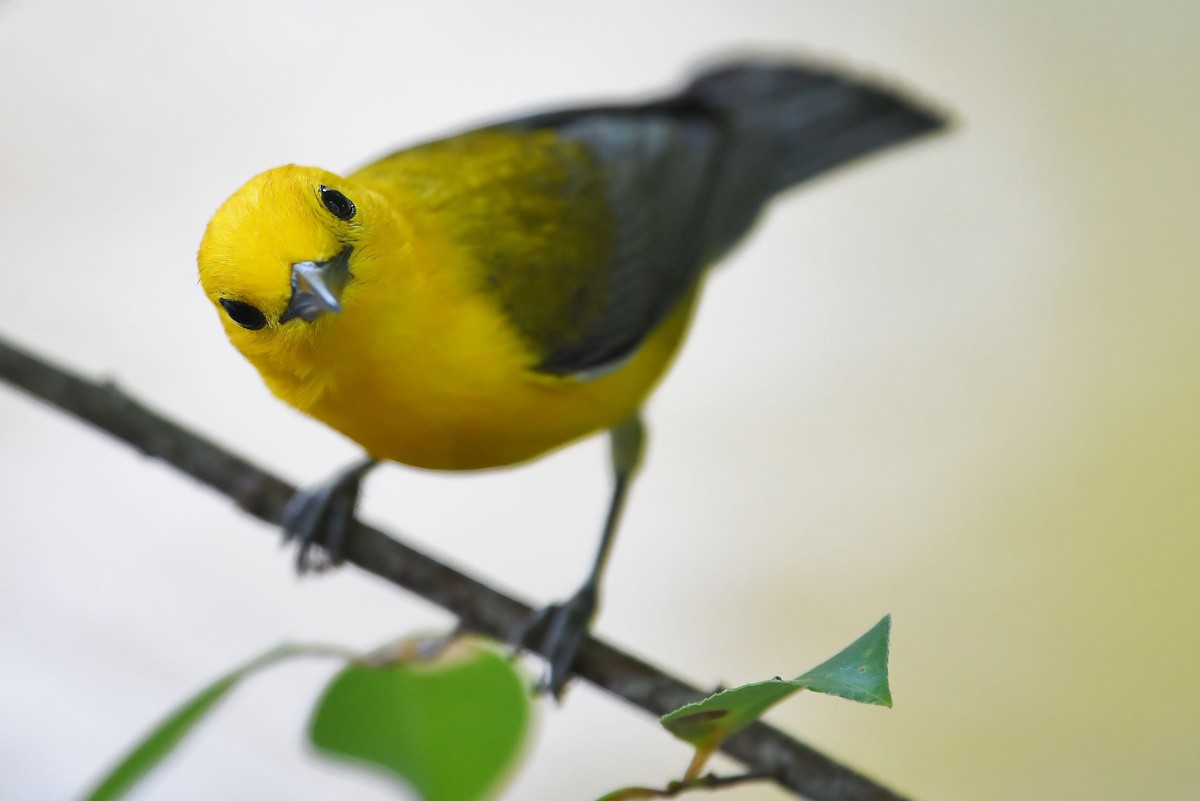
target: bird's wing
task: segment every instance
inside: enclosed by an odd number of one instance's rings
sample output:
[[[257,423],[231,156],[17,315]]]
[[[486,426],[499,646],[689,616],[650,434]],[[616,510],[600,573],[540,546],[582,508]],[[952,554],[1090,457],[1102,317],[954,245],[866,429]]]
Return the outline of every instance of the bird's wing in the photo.
[[[652,106],[585,109],[521,118],[400,151],[358,172],[375,183],[400,183],[449,238],[469,252],[479,290],[491,296],[534,355],[533,368],[554,375],[573,375],[599,371],[631,354],[693,284],[703,265],[702,221],[712,205],[711,183],[721,148],[722,131],[712,118]]]
[[[540,115],[508,123],[510,130],[551,131],[560,142],[582,148],[589,156],[586,170],[595,172],[594,185],[601,190],[608,244],[575,292],[585,294],[587,313],[573,335],[556,342],[547,341],[539,368],[558,375],[597,371],[630,355],[690,289],[711,256],[705,249],[705,220],[714,212],[724,133],[714,115],[683,105],[654,104],[645,106],[586,109]]]
[[[767,200],[778,192],[860,158],[942,128],[947,123],[940,114],[877,82],[814,65],[767,60],[748,60],[717,65],[696,77],[680,94],[639,106],[574,110],[524,118],[509,125],[526,130],[552,130],[560,139],[578,143],[589,152],[603,174],[605,202],[611,219],[612,251],[597,284],[587,289],[599,292],[598,313],[586,320],[581,336],[548,349],[542,367],[557,374],[596,370],[631,353],[694,284],[703,268],[720,258],[747,233]]]

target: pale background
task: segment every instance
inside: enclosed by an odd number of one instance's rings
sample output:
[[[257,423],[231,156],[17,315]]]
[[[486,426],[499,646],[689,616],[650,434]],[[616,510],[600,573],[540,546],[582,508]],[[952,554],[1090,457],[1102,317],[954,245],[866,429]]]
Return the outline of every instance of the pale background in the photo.
[[[704,685],[799,673],[850,641],[888,611],[894,615],[893,711],[800,697],[771,714],[782,726],[919,799],[1194,799],[1200,791],[1200,709],[1195,696],[1200,505],[1200,9],[1196,2],[697,2],[112,2],[0,2],[0,332],[90,374],[111,376],[158,408],[298,481],[313,482],[357,455],[354,445],[277,403],[229,345],[195,283],[194,253],[207,217],[231,191],[257,171],[291,161],[344,170],[399,145],[482,119],[554,103],[616,97],[675,84],[696,61],[735,47],[810,55],[896,78],[957,113],[960,129],[787,196],[711,283],[685,354],[648,410],[654,439],[611,569],[599,632]],[[177,474],[0,387],[0,797],[13,801],[71,798],[160,714],[218,673],[286,637],[370,647],[403,632],[449,625],[444,613],[355,571],[297,582],[273,532]],[[531,599],[549,600],[573,588],[590,557],[607,490],[603,447],[593,441],[523,469],[464,477],[385,468],[368,485],[365,515]],[[137,799],[392,799],[386,782],[315,763],[300,744],[306,709],[332,664],[288,665],[249,684],[138,793]],[[544,716],[539,740],[507,799],[591,799],[624,783],[665,781],[683,768],[688,753],[644,717],[582,685]],[[729,799],[782,799],[778,789],[733,790]]]

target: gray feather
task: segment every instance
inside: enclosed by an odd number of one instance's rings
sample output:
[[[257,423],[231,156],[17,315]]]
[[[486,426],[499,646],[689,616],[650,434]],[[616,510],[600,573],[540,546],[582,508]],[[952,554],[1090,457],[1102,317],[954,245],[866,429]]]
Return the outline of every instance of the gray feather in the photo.
[[[581,339],[547,352],[539,369],[556,374],[602,373],[605,365],[628,357],[691,289],[704,269],[726,254],[749,230],[765,204],[778,192],[856,159],[943,127],[944,119],[892,91],[822,69],[791,63],[733,63],[703,73],[679,95],[641,105],[600,107],[553,112],[511,121],[506,127],[555,130],[561,137],[582,143],[602,166],[615,239],[604,288],[602,312],[588,323]]]

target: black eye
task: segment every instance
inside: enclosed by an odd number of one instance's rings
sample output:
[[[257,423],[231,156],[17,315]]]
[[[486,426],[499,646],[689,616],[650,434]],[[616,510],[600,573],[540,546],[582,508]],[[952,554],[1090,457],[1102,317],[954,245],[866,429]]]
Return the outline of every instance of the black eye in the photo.
[[[266,319],[263,313],[251,304],[226,298],[222,298],[220,302],[230,318],[239,325],[250,330],[258,330],[266,325]]]
[[[340,220],[347,221],[354,217],[356,210],[354,203],[341,192],[321,185],[319,189],[322,201],[328,211]]]

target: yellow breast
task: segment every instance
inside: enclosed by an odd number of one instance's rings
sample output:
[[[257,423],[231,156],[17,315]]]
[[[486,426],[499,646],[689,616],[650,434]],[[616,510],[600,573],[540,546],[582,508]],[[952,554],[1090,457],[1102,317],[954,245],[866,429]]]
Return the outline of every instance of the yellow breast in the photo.
[[[535,370],[536,355],[511,327],[495,300],[471,284],[470,255],[432,230],[414,231],[412,260],[438,267],[421,281],[388,280],[388,276],[404,276],[404,271],[387,269],[388,244],[381,241],[377,278],[347,290],[346,310],[328,327],[315,359],[319,387],[306,411],[361,444],[372,456],[432,469],[474,469],[519,463],[621,422],[635,412],[666,369],[686,330],[695,295],[687,297],[631,358],[608,373],[590,378],[552,376]]]

